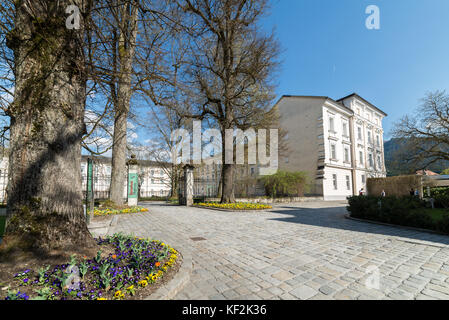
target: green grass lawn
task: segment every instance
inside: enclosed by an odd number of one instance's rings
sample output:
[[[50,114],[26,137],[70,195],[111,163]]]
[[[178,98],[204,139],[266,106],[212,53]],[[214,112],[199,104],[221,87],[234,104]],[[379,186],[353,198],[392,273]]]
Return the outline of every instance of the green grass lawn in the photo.
[[[436,208],[435,209],[429,208],[420,208],[412,210],[411,209],[411,213],[425,213],[429,215],[432,219],[434,222],[438,222],[442,220],[445,213],[449,213],[449,211],[448,209]]]

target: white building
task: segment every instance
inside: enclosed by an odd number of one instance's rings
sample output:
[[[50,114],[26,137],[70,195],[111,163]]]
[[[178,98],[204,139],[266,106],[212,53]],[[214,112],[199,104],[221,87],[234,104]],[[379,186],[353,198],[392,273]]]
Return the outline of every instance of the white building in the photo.
[[[366,189],[366,180],[370,177],[386,177],[386,172],[384,160],[382,119],[388,115],[355,93],[336,101],[328,97],[318,96],[283,96],[275,105],[280,115],[280,127],[288,132],[287,136],[288,156],[279,158],[279,168],[283,170],[308,172],[312,182],[311,194],[324,197],[325,200],[340,200],[352,195],[357,195],[362,188]]]
[[[167,170],[168,166],[157,162],[145,160],[138,160],[139,172],[139,193],[140,197],[151,197],[155,196],[160,197],[165,197],[170,194],[171,188],[170,177]],[[103,157],[94,157],[94,190],[96,198],[108,198],[111,175],[111,158]],[[88,157],[83,155],[81,162],[82,186],[84,192],[86,190],[87,174],[87,161]],[[123,197],[127,198],[127,180],[125,177],[123,189]],[[124,174],[127,175],[126,171]]]
[[[138,160],[139,168],[139,179],[140,197],[150,197],[154,196],[165,197],[170,194],[171,187],[169,175],[165,168],[170,167],[157,162]],[[107,199],[109,192],[111,173],[111,159],[106,157],[94,157],[94,190],[96,199]],[[8,180],[8,168],[9,160],[6,154],[0,160],[0,202],[6,202],[6,191]],[[86,193],[87,171],[87,156],[82,156],[81,161],[82,191]],[[123,189],[123,197],[127,198],[127,180],[126,177]]]

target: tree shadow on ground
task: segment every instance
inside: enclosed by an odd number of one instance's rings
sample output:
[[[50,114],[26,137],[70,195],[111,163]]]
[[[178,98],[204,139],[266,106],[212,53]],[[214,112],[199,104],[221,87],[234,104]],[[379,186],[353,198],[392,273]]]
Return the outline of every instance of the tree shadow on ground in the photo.
[[[271,218],[268,220],[280,221],[320,227],[330,228],[363,233],[367,233],[397,237],[406,238],[423,241],[427,241],[447,245],[449,245],[449,236],[420,231],[413,230],[397,227],[381,225],[371,223],[352,220],[345,217],[348,213],[345,206],[333,205],[329,204],[329,206],[313,208],[302,205],[294,206],[274,206],[270,212],[285,215],[285,217]]]

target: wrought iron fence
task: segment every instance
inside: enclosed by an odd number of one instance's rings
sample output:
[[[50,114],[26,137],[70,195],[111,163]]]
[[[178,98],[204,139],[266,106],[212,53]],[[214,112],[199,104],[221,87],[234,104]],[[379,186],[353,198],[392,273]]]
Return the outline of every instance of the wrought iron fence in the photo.
[[[212,179],[198,178],[194,178],[193,189],[193,198],[213,198],[217,197],[219,189],[219,181]],[[178,190],[179,194],[184,194],[184,190],[185,186],[184,177],[179,179]]]
[[[8,179],[8,173],[5,171],[0,171],[0,200],[2,204],[5,203],[6,203],[7,197],[6,191],[7,187]]]

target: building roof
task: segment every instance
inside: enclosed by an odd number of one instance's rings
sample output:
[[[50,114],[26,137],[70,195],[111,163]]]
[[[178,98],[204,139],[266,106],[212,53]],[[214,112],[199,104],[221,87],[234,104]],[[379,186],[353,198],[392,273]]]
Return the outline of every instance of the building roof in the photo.
[[[430,170],[418,170],[417,172],[416,170],[416,175],[423,175],[434,176],[438,176],[440,175]]]
[[[350,113],[353,114],[354,112],[353,110],[347,107],[342,103],[331,98],[327,96],[316,96],[298,95],[283,95],[278,101],[276,104],[281,100],[284,98],[313,98],[327,100],[331,101],[331,102],[336,104]]]
[[[375,106],[371,103],[356,93],[353,93],[349,95],[344,97],[337,100],[335,100],[327,96],[319,96],[297,95],[284,95],[277,101],[275,105],[276,105],[284,98],[314,98],[328,100],[337,104],[341,106],[352,113],[354,113],[354,111],[343,104],[343,100],[344,100],[351,97],[355,97],[361,100],[366,103],[380,113],[385,116],[389,115],[383,111]]]
[[[355,97],[370,105],[373,108],[385,116],[389,116],[385,112],[381,110],[365,99],[361,97],[361,96],[356,93],[353,93],[349,95],[342,98],[336,101],[339,102],[340,102],[346,99],[351,97]]]

